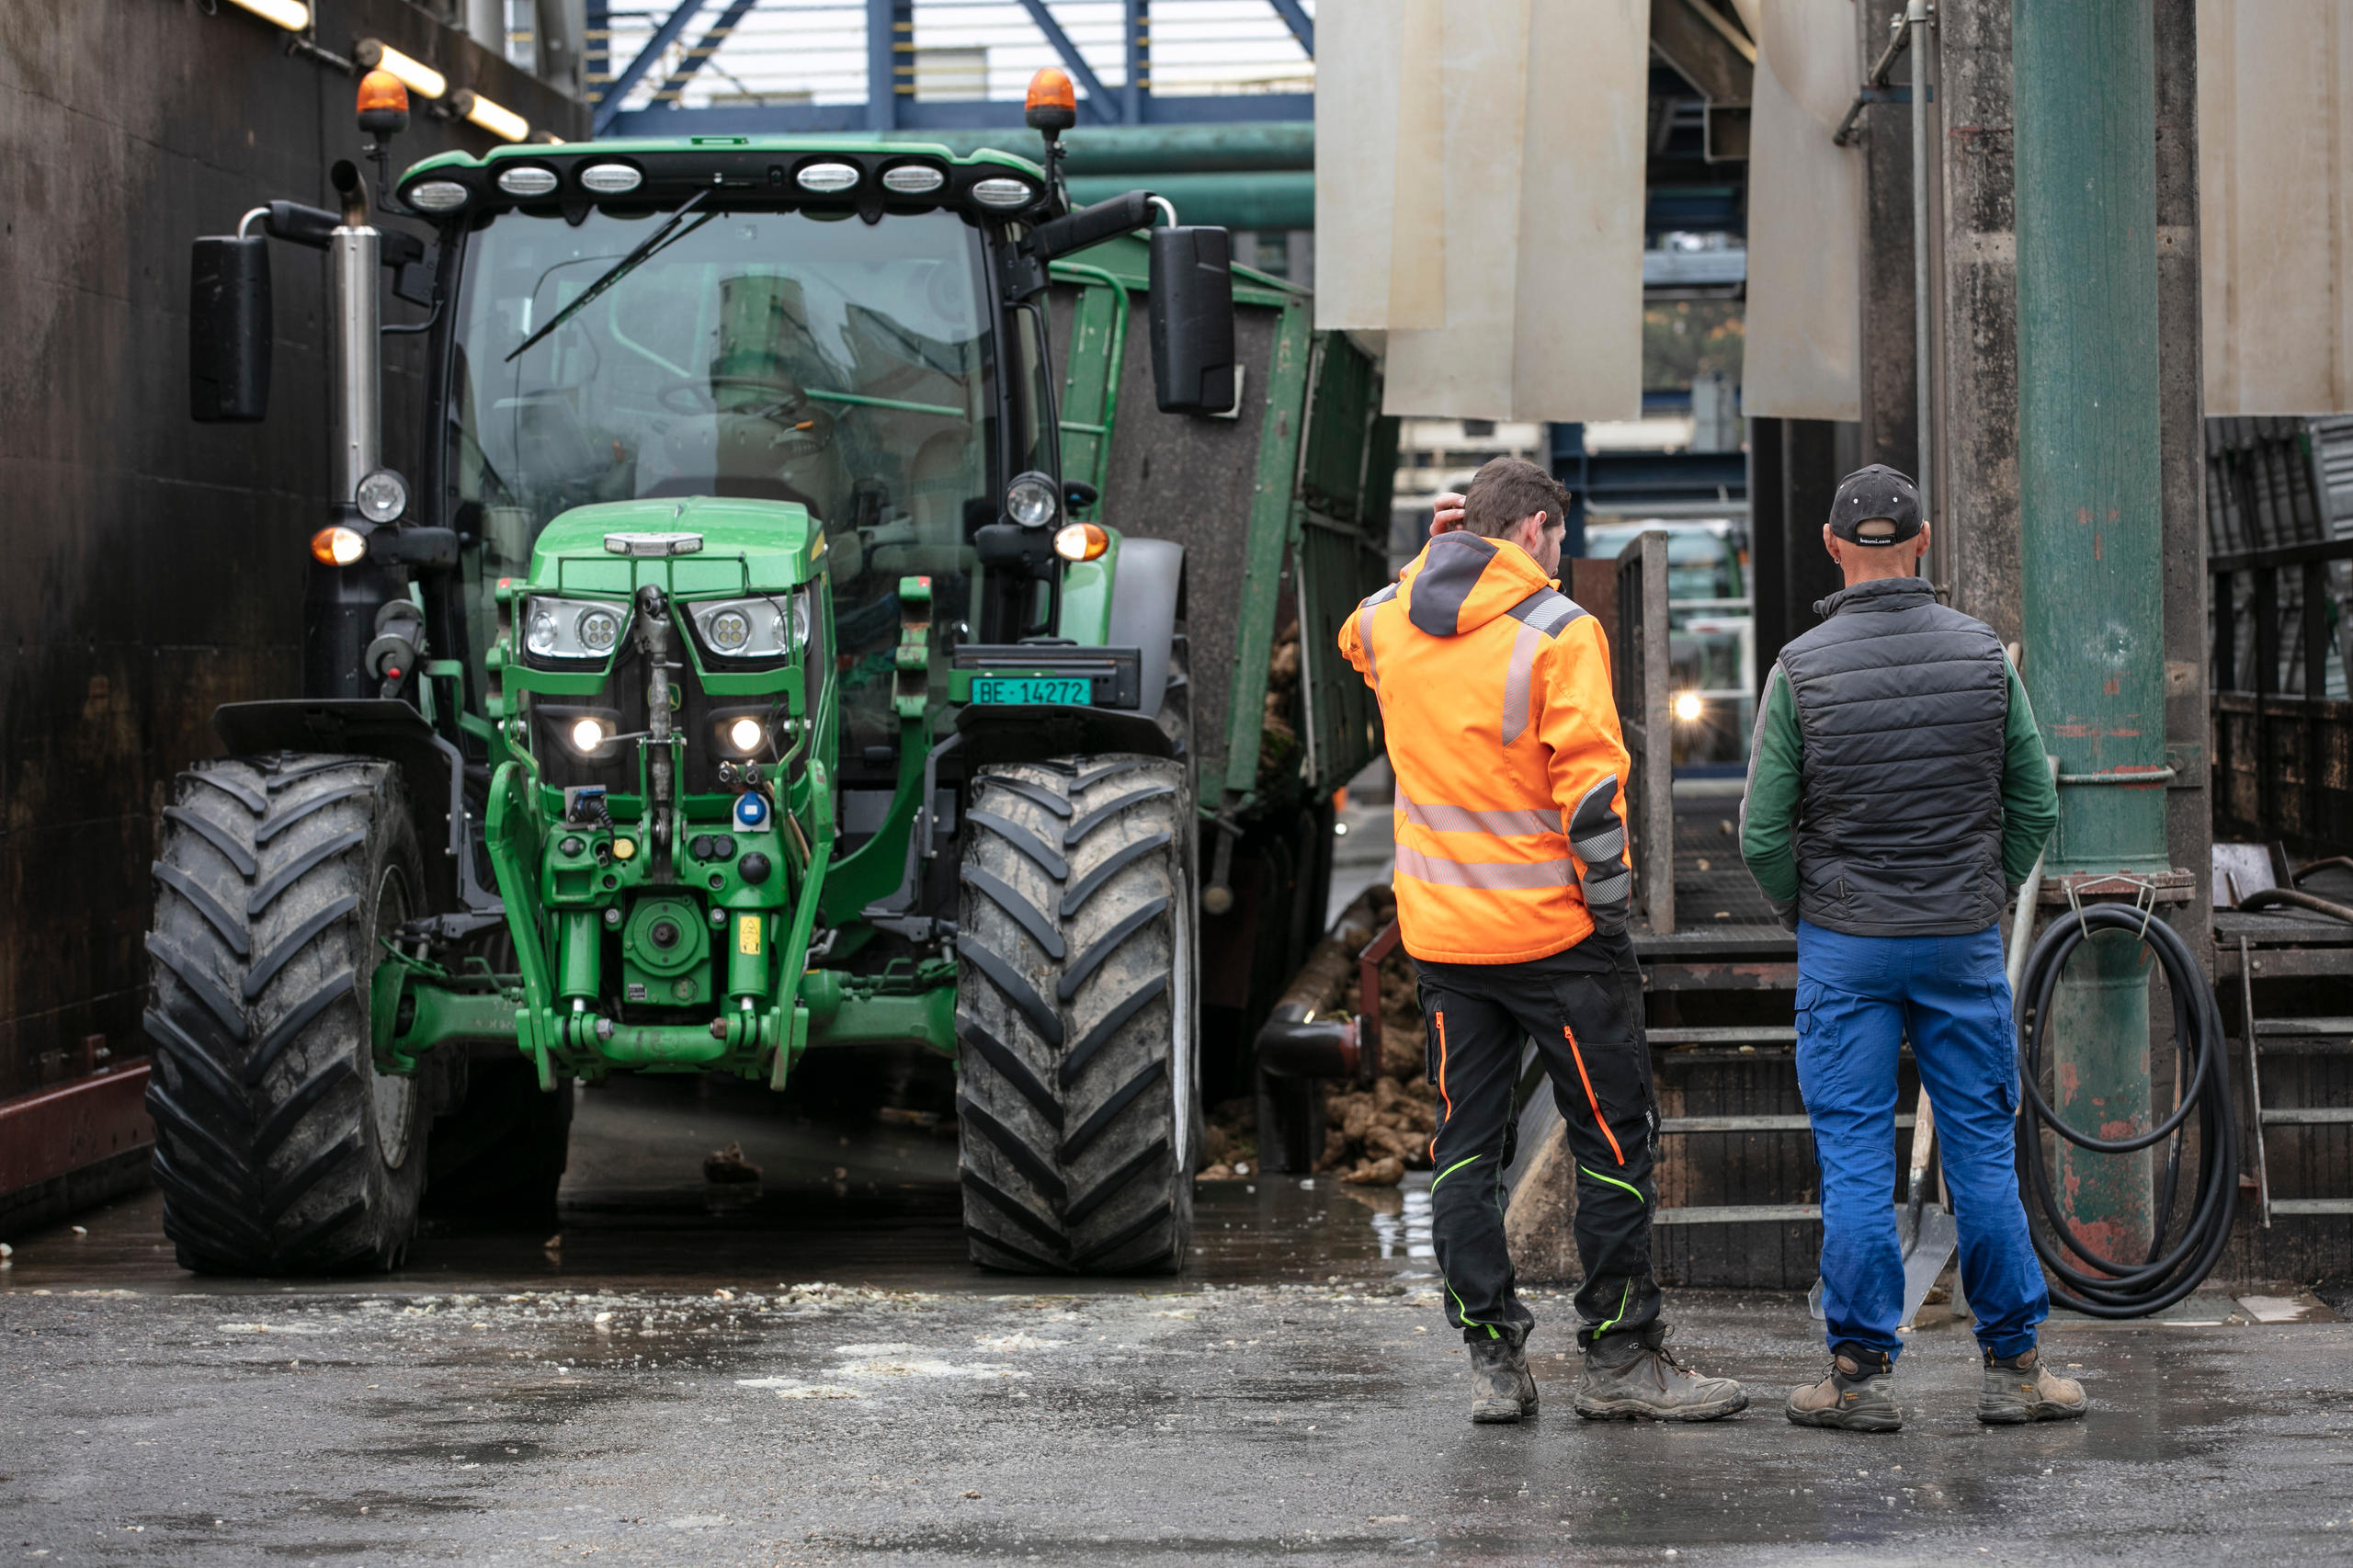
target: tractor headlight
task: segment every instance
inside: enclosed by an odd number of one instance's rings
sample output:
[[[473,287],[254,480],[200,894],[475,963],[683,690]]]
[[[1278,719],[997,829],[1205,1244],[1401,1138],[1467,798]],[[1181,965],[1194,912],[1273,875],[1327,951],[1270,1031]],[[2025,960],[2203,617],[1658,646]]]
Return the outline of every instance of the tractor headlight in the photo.
[[[739,710],[717,715],[712,722],[713,736],[720,753],[735,759],[756,758],[768,751],[770,744],[770,729],[762,715]]]
[[[367,474],[358,484],[354,497],[355,506],[369,522],[380,525],[388,524],[399,518],[405,511],[409,499],[407,484],[399,473],[388,469],[380,469]]]
[[[1054,523],[1060,516],[1060,487],[1051,477],[1035,472],[1019,474],[1008,484],[1005,500],[1006,514],[1011,519],[1024,528],[1043,528]]]
[[[569,729],[566,737],[573,749],[584,756],[595,756],[610,740],[612,732],[603,721],[591,717],[585,717],[576,721]]]
[[[529,602],[524,618],[525,649],[534,658],[563,660],[600,660],[609,657],[618,647],[629,619],[626,605],[533,597]]]
[[[436,214],[452,211],[465,205],[472,194],[465,185],[447,180],[428,180],[413,187],[404,193],[407,202],[420,210]]]
[[[730,659],[783,658],[806,639],[809,609],[805,594],[700,603],[690,607],[689,613],[700,642],[714,654]]]

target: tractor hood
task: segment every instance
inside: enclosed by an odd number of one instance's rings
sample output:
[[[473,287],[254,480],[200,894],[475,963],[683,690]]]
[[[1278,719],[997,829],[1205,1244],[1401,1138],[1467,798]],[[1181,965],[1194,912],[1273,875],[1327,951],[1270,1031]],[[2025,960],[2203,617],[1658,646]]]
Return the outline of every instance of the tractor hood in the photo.
[[[533,588],[549,593],[626,594],[645,584],[658,584],[676,595],[695,595],[788,590],[811,581],[825,548],[824,537],[803,505],[716,496],[606,503],[574,508],[552,519],[536,541],[529,580]]]

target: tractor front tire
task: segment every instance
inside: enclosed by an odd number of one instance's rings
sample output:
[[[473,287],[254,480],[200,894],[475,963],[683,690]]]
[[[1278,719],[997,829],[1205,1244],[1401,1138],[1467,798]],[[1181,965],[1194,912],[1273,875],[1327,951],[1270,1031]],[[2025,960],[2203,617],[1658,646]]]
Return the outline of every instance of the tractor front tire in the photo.
[[[154,1047],[147,1102],[157,1129],[153,1170],[165,1198],[163,1224],[184,1267],[201,1272],[274,1275],[386,1270],[400,1263],[415,1225],[431,1110],[426,1078],[378,1074],[370,1051],[368,996],[382,938],[424,906],[423,865],[398,771],[375,758],[290,755],[203,763],[181,775],[164,823],[153,928],[148,937],[152,1005],[144,1022]]]
[[[962,827],[958,957],[959,1112],[965,1229],[974,1262],[1010,1271],[1101,1274],[1175,1271],[1185,1261],[1191,1228],[1194,1074],[1194,927],[1190,878],[1192,794],[1185,764],[1143,756],[1101,756],[982,767],[975,773]]]

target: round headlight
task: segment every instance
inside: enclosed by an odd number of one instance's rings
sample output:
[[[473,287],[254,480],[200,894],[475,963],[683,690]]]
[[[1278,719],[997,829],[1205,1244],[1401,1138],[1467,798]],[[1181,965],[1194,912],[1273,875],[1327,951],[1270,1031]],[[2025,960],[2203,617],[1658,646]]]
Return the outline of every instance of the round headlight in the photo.
[[[603,163],[590,165],[580,172],[578,178],[583,187],[600,195],[624,194],[637,188],[642,181],[642,172],[631,165],[615,163]]]
[[[536,198],[554,192],[559,183],[555,171],[543,166],[527,165],[507,168],[497,176],[496,183],[501,189],[509,195],[520,198]]]
[[[554,616],[546,609],[535,607],[529,614],[526,628],[526,645],[529,652],[537,655],[551,655],[556,650],[559,629]]]
[[[355,491],[354,501],[361,515],[372,524],[389,524],[404,514],[408,500],[407,485],[400,475],[391,470],[378,470],[364,476]]]
[[[580,644],[592,653],[602,653],[611,651],[618,640],[621,626],[620,618],[610,609],[597,608],[581,612],[575,629]]]
[[[405,192],[405,199],[410,205],[423,211],[438,213],[456,210],[469,200],[470,193],[465,186],[452,181],[434,180],[421,183]]]
[[[979,181],[970,187],[970,194],[973,199],[987,207],[1008,210],[1027,205],[1033,198],[1035,188],[1025,181],[1006,177],[993,177]]]
[[[1058,511],[1056,487],[1051,480],[1040,474],[1028,473],[1017,477],[1009,485],[1006,496],[1006,509],[1012,520],[1026,528],[1044,528],[1054,521]]]
[[[603,722],[594,718],[582,718],[574,724],[570,735],[570,743],[574,750],[584,754],[593,754],[604,744],[607,735]]]
[[[898,194],[924,194],[938,190],[945,183],[945,174],[935,166],[918,164],[909,164],[892,167],[881,176],[881,182],[886,189]]]
[[[757,720],[747,716],[735,719],[729,725],[727,734],[729,744],[737,752],[751,753],[760,748],[765,739],[764,728]]]
[[[745,647],[750,639],[752,630],[749,619],[743,611],[730,609],[715,615],[709,623],[709,636],[713,648],[722,653],[732,653]]]
[[[1676,718],[1683,722],[1697,722],[1704,714],[1704,705],[1702,699],[1698,693],[1688,691],[1677,695],[1673,700],[1673,709]]]
[[[847,190],[856,186],[861,178],[860,171],[854,165],[838,162],[822,162],[806,165],[799,171],[796,176],[797,183],[804,189],[817,194],[832,194]]]

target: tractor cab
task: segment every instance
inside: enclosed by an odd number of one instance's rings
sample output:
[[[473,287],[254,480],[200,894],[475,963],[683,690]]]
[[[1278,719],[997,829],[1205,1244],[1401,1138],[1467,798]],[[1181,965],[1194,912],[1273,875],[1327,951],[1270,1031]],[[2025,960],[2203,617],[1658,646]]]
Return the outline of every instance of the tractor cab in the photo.
[[[400,187],[405,204],[437,216],[454,243],[442,278],[451,320],[441,379],[440,501],[463,534],[480,539],[478,568],[468,573],[472,648],[487,650],[497,581],[526,576],[541,531],[569,509],[603,503],[717,497],[802,509],[822,532],[840,661],[844,748],[849,757],[898,744],[890,695],[904,577],[930,578],[936,615],[995,642],[1051,631],[1053,558],[1006,562],[1027,581],[983,600],[976,536],[1001,518],[1006,481],[1020,473],[1055,474],[1054,415],[1040,312],[1001,301],[991,256],[1010,223],[1045,199],[1043,171],[1008,156],[952,160],[943,149],[870,144],[763,148],[730,140],[726,146],[622,143],[500,150],[483,159],[443,158],[413,169]]]

